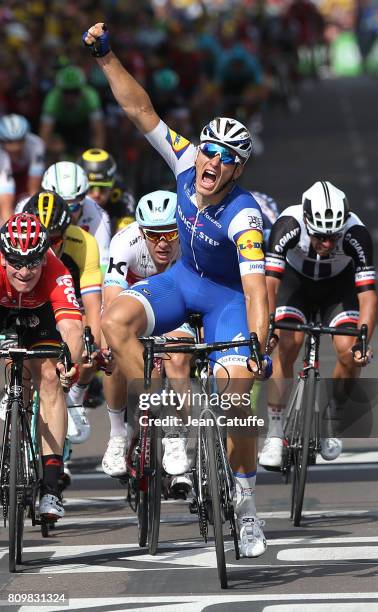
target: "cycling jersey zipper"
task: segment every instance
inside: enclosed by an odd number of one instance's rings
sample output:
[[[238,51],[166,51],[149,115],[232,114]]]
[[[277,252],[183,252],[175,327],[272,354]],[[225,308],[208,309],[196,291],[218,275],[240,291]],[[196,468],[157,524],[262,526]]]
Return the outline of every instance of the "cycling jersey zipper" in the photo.
[[[197,211],[194,223],[192,226],[191,245],[193,259],[198,273],[199,271],[202,278],[204,272],[200,272],[200,269],[198,264],[196,258],[194,250],[194,246],[193,246],[195,231],[199,215],[201,211],[197,208]]]

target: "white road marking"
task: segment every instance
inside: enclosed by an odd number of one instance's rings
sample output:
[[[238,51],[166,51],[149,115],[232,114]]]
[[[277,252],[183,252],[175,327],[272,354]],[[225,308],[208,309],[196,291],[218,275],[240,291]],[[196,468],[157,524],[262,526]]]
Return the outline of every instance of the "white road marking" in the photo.
[[[316,603],[310,604],[306,601],[306,612],[376,612],[377,608],[377,602],[352,602],[334,603],[336,602],[328,603]],[[276,605],[263,607],[263,612],[303,612],[303,604],[285,604],[281,605]]]
[[[378,546],[366,546],[360,547],[356,546],[344,547],[335,546],[337,547],[327,547],[318,548],[314,547],[310,548],[297,548],[282,550],[277,553],[277,559],[281,561],[292,561],[296,562],[317,561],[337,561],[352,560],[356,561],[363,560],[374,560],[378,561]]]
[[[367,600],[374,600],[374,606],[378,605],[378,593],[358,593],[322,593],[294,594],[240,595],[236,594],[212,595],[174,595],[147,597],[149,596],[96,598],[70,598],[69,603],[69,610],[97,608],[117,606],[118,612],[122,612],[118,606],[125,605],[124,610],[132,610],[132,612],[146,612],[146,610],[153,610],[153,612],[166,612],[170,610],[179,608],[181,612],[201,612],[209,606],[224,605],[228,604],[229,609],[233,610],[233,604],[245,602],[265,602],[286,601],[290,602],[305,601],[307,610],[308,602],[326,602],[325,605],[331,605],[327,602],[341,602],[347,612],[355,609],[348,607],[347,599],[365,602],[364,606],[368,604]],[[61,605],[53,606],[43,606],[43,612],[62,612],[68,609]],[[27,606],[19,607],[19,612],[41,612],[41,606]],[[294,611],[303,612],[303,603],[299,609],[295,603],[286,608],[287,612]],[[325,608],[318,608],[317,612],[339,612],[339,609]],[[143,601],[143,606],[138,608],[134,606],[142,603]],[[309,606],[310,612],[314,612],[313,608]],[[363,609],[370,611],[370,606]],[[9,602],[0,602],[5,604]],[[279,609],[280,605],[275,607]]]

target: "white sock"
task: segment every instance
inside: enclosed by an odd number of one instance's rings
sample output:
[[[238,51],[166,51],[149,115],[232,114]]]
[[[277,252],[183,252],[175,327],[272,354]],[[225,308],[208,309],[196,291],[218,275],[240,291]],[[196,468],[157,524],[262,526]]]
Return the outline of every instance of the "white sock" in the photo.
[[[284,435],[283,429],[283,425],[284,407],[280,406],[276,406],[268,405],[267,412],[268,410],[268,428],[267,437],[278,437],[282,439]]]
[[[126,425],[124,421],[125,407],[121,410],[117,410],[111,409],[107,404],[107,408],[109,416],[111,429],[110,430],[110,437],[121,436],[126,436],[127,431]]]
[[[235,509],[238,515],[245,514],[256,516],[255,492],[256,484],[256,471],[246,474],[234,472],[236,483],[236,507]]]
[[[85,393],[88,388],[89,384],[81,385],[74,383],[69,391],[67,399],[67,405],[82,405],[83,403]]]

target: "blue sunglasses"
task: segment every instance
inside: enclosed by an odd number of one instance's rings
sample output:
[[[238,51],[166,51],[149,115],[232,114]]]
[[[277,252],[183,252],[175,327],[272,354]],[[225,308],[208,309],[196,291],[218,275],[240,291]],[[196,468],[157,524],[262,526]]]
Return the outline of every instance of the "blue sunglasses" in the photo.
[[[208,158],[214,158],[216,155],[220,155],[220,159],[223,164],[228,165],[239,163],[239,159],[237,155],[232,153],[229,149],[215,143],[206,143],[201,143],[200,148],[201,152]]]

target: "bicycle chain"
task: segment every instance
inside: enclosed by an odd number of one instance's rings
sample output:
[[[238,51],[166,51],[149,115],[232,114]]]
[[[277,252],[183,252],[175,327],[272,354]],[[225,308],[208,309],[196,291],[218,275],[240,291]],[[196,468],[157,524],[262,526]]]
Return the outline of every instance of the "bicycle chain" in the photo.
[[[198,506],[198,512],[199,526],[200,534],[204,539],[205,542],[207,542],[208,536],[208,522],[206,509],[204,503],[199,503]]]

